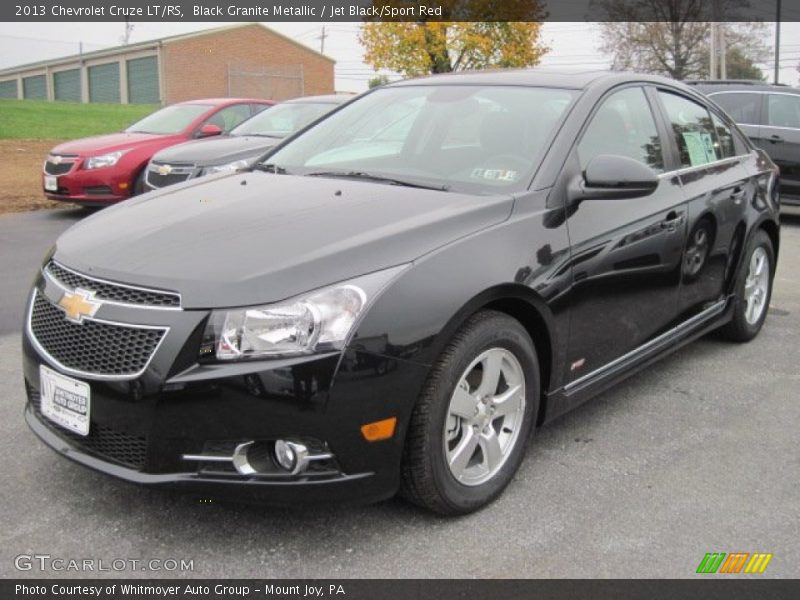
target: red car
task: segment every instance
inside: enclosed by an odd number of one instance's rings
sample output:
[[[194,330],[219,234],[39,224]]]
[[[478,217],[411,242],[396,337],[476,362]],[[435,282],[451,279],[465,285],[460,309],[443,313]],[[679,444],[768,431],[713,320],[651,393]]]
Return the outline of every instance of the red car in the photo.
[[[50,199],[70,202],[88,206],[101,206],[120,201],[144,191],[144,170],[153,155],[164,148],[189,140],[219,135],[228,131],[243,121],[272,105],[273,101],[258,99],[240,99],[224,98],[195,100],[176,104],[158,110],[119,133],[91,137],[63,143],[52,149],[43,166],[43,187],[45,195]]]

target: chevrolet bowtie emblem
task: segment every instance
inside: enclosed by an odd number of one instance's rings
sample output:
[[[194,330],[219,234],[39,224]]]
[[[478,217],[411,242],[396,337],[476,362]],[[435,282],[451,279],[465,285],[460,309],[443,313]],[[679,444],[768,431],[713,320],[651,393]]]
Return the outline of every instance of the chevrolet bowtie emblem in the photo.
[[[173,168],[169,165],[160,165],[157,169],[158,174],[163,176],[168,175],[171,173],[172,169]]]
[[[81,323],[84,317],[93,317],[102,303],[94,300],[94,296],[95,292],[88,291],[77,287],[74,292],[66,291],[59,300],[58,304],[64,311],[67,319],[77,323]]]

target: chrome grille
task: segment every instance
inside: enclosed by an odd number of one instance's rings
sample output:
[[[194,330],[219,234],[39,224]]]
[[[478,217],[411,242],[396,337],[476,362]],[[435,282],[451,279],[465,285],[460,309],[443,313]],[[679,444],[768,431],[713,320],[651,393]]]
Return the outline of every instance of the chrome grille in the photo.
[[[50,357],[61,366],[80,373],[106,377],[133,377],[139,375],[146,367],[167,331],[162,328],[146,328],[107,323],[88,319],[78,323],[67,320],[65,313],[36,290],[31,309],[29,325],[33,338]]]
[[[88,436],[82,436],[59,426],[42,415],[40,406],[41,402],[40,394],[26,383],[26,387],[34,412],[41,422],[58,435],[79,449],[136,469],[141,469],[145,466],[147,455],[147,438],[143,436],[137,436],[122,432],[103,425],[92,423]]]
[[[177,293],[158,291],[126,286],[98,280],[84,276],[63,267],[52,260],[45,268],[46,273],[53,279],[62,284],[65,288],[74,289],[79,287],[86,290],[94,291],[97,299],[126,304],[156,307],[180,307],[180,297]]]

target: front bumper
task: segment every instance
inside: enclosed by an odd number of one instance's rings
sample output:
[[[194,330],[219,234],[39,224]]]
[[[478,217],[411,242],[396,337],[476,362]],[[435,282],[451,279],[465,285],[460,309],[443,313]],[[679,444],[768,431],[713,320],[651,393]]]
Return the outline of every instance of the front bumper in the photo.
[[[148,325],[169,325],[169,331],[142,374],[130,379],[96,379],[65,369],[32,339],[30,326],[23,336],[23,369],[28,400],[24,415],[32,431],[53,449],[80,464],[130,482],[156,487],[168,487],[212,497],[276,504],[355,501],[372,502],[392,496],[398,489],[403,442],[410,413],[429,368],[356,348],[326,355],[230,364],[197,364],[196,356],[207,313],[203,311],[149,311],[110,305],[101,316],[119,322],[140,323],[144,312],[150,313]],[[251,441],[267,445],[277,439],[311,439],[322,443],[334,456],[332,461],[294,476],[276,468],[251,475],[242,475],[230,465],[185,460],[184,456],[217,454],[220,449]],[[90,433],[86,437],[70,432],[40,414],[40,364],[91,385]],[[397,416],[397,429],[391,439],[370,443],[361,435],[361,425]],[[40,280],[38,289],[46,288]]]
[[[86,170],[79,167],[80,162],[78,160],[68,173],[57,175],[57,192],[49,191],[44,188],[44,178],[48,173],[42,173],[42,188],[46,197],[52,200],[69,202],[89,206],[101,206],[125,200],[132,195],[134,183],[133,174],[116,167]]]

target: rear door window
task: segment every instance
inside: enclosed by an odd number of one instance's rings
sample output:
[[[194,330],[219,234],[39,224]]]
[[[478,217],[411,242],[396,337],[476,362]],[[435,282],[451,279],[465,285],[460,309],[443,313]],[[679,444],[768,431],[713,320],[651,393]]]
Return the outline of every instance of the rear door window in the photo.
[[[739,124],[748,124],[755,125],[759,124],[759,110],[762,97],[761,93],[747,93],[724,92],[709,95],[719,106],[723,108],[734,121]]]
[[[698,103],[673,93],[659,90],[659,96],[664,106],[679,154],[682,167],[692,167],[707,164],[723,158],[723,152],[718,141],[711,115],[705,107]]]
[[[768,126],[800,129],[800,95],[778,94],[768,94],[767,111],[767,122]]]

